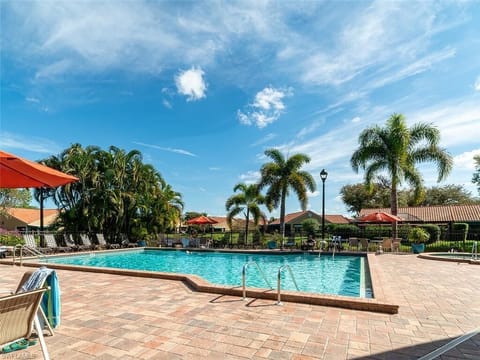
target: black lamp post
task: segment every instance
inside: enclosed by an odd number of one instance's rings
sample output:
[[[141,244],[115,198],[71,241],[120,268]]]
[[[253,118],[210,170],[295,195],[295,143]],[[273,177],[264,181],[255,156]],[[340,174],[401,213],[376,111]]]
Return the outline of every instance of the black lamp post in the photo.
[[[322,181],[322,240],[325,240],[325,182],[327,178],[328,174],[325,170],[326,169],[322,169],[322,170],[320,173],[320,177]]]

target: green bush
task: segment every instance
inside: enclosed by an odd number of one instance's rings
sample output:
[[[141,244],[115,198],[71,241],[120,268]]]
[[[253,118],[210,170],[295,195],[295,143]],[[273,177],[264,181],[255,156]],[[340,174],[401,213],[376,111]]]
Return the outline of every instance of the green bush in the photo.
[[[330,234],[337,236],[341,236],[345,238],[352,237],[359,237],[360,235],[360,230],[358,226],[350,224],[328,224],[327,229]]]
[[[408,235],[409,240],[415,243],[424,243],[428,241],[430,237],[430,234],[425,230],[421,227],[415,227],[410,230],[409,235],[409,237]]]
[[[469,225],[466,223],[453,223],[452,227],[452,231],[454,235],[455,236],[453,240],[460,241],[466,241],[468,232]]]
[[[426,243],[433,243],[439,240],[440,238],[440,228],[438,225],[430,224],[426,224],[419,226],[423,229],[427,232],[428,232],[430,236],[428,242]]]
[[[310,218],[312,219],[307,219],[302,222],[302,230],[309,235],[313,235],[319,231],[320,227],[319,222],[315,219]]]

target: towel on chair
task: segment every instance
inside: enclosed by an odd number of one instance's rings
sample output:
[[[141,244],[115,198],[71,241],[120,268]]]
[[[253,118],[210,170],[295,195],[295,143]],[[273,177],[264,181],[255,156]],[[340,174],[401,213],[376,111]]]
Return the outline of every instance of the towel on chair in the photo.
[[[41,306],[52,328],[57,328],[60,324],[61,307],[60,296],[60,290],[58,278],[55,271],[42,266],[34,272],[30,277],[22,286],[20,292],[23,292],[37,289],[42,287],[46,283],[50,289],[43,295]]]

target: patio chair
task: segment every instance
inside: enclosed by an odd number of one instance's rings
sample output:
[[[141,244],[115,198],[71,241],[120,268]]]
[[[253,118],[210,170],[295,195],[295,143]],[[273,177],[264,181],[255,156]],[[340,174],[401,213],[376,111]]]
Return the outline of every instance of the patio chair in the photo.
[[[384,252],[387,251],[393,252],[392,251],[392,239],[390,238],[384,238],[381,245]]]
[[[49,353],[43,336],[43,332],[37,315],[43,295],[47,289],[43,288],[34,290],[7,296],[0,298],[0,324],[2,325],[0,333],[0,345],[4,350],[8,344],[11,348],[17,341],[24,339],[28,340],[31,336],[34,328],[38,336],[40,343],[44,359],[49,359]]]
[[[80,246],[80,249],[87,250],[93,250],[95,249],[95,245],[92,242],[88,234],[80,234],[80,238],[83,244],[83,245]]]
[[[75,242],[73,238],[72,234],[64,234],[64,238],[65,244],[73,250],[78,251],[80,248]]]
[[[359,239],[355,237],[352,237],[348,239],[349,246],[349,250],[350,250],[354,248],[357,252],[359,248]]]
[[[33,234],[23,234],[23,238],[25,242],[25,246],[29,248],[37,251],[41,253],[47,253],[51,250],[50,249],[37,246],[37,244],[35,238]]]
[[[123,233],[121,234],[120,235],[121,239],[122,239],[121,243],[123,247],[129,247],[129,248],[133,247],[137,247],[139,245],[135,242],[131,242],[127,235]]]
[[[361,249],[363,251],[367,251],[368,253],[369,245],[368,240],[366,238],[362,238],[360,239]]]
[[[100,248],[109,249],[117,249],[121,246],[118,244],[109,244],[105,239],[103,234],[101,233],[97,233],[96,236],[97,240],[99,244]]]
[[[53,234],[45,234],[44,237],[47,247],[48,248],[53,252],[61,251],[64,252],[71,251],[72,249],[71,247],[65,246],[67,247],[58,246],[58,245],[55,238]]]
[[[392,241],[392,248],[391,246],[392,252],[398,253],[400,250],[401,239],[399,238],[397,238]]]

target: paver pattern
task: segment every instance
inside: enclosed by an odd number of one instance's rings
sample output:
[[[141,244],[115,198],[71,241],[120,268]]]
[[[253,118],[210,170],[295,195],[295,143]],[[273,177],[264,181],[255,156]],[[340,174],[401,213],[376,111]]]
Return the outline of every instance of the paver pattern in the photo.
[[[46,341],[52,359],[294,359],[415,359],[425,355],[457,337],[477,329],[480,325],[480,266],[426,260],[410,255],[383,254],[377,257],[378,266],[382,269],[380,276],[385,297],[400,306],[399,313],[394,315],[285,302],[283,306],[277,306],[274,301],[252,299],[244,302],[241,298],[194,292],[180,282],[165,280],[57,270],[62,291],[62,322],[54,336],[47,336]],[[442,356],[441,359],[480,359],[480,336],[476,336]],[[23,273],[32,269],[0,265],[0,289],[15,289]],[[13,354],[0,355],[0,359],[41,359],[41,351],[38,345]]]

